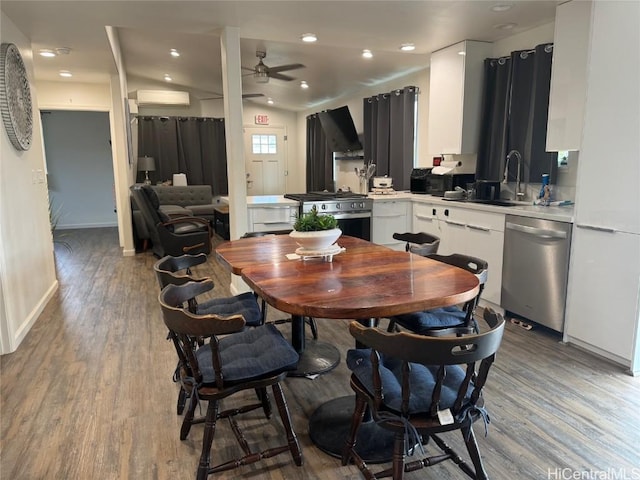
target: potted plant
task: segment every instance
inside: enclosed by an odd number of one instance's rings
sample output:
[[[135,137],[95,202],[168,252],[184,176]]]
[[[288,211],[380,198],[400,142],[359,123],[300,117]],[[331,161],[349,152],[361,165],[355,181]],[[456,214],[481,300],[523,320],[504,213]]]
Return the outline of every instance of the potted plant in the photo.
[[[338,227],[337,219],[332,215],[318,213],[315,204],[309,212],[301,214],[296,220],[294,224],[294,230],[289,234],[300,247],[306,250],[313,251],[326,249],[332,245],[340,236],[342,232]]]

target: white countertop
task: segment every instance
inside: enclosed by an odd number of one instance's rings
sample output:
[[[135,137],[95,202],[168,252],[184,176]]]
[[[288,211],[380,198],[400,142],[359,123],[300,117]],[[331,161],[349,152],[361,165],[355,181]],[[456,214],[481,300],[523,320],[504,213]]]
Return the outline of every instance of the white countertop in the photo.
[[[500,206],[477,203],[452,201],[426,194],[415,194],[408,192],[397,192],[393,194],[369,194],[369,198],[375,201],[392,201],[396,200],[411,201],[422,203],[436,204],[481,211],[515,215],[559,221],[573,224],[574,218],[574,206],[553,206],[545,207],[526,202],[520,202],[515,206]],[[282,207],[299,205],[298,201],[286,198],[282,195],[265,195],[261,196],[247,196],[247,208],[258,207]],[[221,197],[221,201],[228,204],[228,197]]]

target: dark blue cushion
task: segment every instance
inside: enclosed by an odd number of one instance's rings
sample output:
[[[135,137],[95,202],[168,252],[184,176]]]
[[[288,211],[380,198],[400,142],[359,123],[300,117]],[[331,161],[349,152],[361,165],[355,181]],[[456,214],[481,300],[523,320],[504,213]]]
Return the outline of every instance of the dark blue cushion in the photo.
[[[405,328],[417,333],[421,333],[427,330],[438,328],[444,328],[464,325],[466,313],[456,306],[450,306],[431,310],[401,315],[392,318],[394,321]]]
[[[293,370],[297,367],[299,356],[290,344],[273,325],[264,325],[259,327],[232,334],[220,339],[219,348],[222,365],[222,373],[225,384],[236,384]],[[196,353],[204,384],[215,384],[215,375],[213,369],[210,345],[208,344],[198,349]]]
[[[200,315],[207,314],[216,314],[222,316],[227,316],[235,314],[241,314],[244,318],[247,326],[259,326],[262,320],[262,315],[254,294],[249,292],[235,296],[222,298],[216,298],[199,303],[197,308],[196,313]]]
[[[430,412],[432,395],[436,380],[438,366],[425,366],[421,364],[411,363],[409,413],[413,414]],[[380,374],[383,391],[383,402],[386,407],[400,413],[402,402],[402,361],[397,359],[380,354]],[[374,395],[372,369],[373,368],[370,357],[371,349],[353,349],[348,351],[347,358],[347,366],[354,374],[372,396]],[[451,408],[455,401],[459,387],[465,376],[464,370],[458,365],[446,366],[446,374],[441,393],[439,406],[440,410]],[[466,396],[471,394],[471,386]]]

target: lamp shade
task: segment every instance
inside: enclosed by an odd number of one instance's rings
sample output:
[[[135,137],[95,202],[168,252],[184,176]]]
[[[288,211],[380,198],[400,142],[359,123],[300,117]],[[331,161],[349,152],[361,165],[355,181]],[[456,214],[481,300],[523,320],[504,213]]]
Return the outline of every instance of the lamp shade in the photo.
[[[139,157],[138,159],[137,170],[140,171],[155,171],[155,161],[153,157],[145,156],[143,157]]]

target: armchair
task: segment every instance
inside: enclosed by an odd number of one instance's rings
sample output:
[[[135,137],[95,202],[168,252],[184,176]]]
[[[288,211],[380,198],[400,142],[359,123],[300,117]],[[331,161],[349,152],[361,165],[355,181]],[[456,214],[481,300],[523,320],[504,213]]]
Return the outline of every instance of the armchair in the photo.
[[[156,192],[148,185],[134,184],[130,189],[133,199],[141,213],[150,235],[153,245],[153,254],[160,258],[167,255],[178,256],[188,253],[193,254],[203,253],[209,254],[211,250],[211,241],[212,231],[209,221],[203,218],[190,216],[186,217],[170,218],[159,209],[159,202]]]

